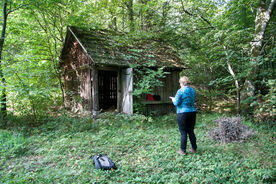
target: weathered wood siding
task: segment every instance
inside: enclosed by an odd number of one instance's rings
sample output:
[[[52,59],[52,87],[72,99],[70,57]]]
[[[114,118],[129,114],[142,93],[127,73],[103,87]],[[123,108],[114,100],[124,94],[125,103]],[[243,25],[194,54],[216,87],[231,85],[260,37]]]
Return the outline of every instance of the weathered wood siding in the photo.
[[[121,96],[122,94],[121,101],[122,106],[121,104],[122,109],[120,111],[127,114],[133,114],[133,94],[132,96],[133,88],[133,69],[131,68],[125,68],[127,69],[122,69],[121,78],[121,92],[122,90]]]
[[[172,104],[171,99],[168,98],[171,96],[175,96],[176,93],[179,88],[180,88],[179,83],[179,75],[180,71],[170,71],[169,70],[170,74],[167,74],[165,78],[161,79],[163,86],[155,87],[152,94],[155,95],[160,95],[161,99],[160,101],[146,101],[146,96],[145,98],[144,96],[145,101],[142,101],[142,102],[146,107],[146,113],[150,113],[154,111],[161,114],[167,114],[171,112],[175,112],[175,106]]]
[[[91,86],[91,79],[90,58],[85,53],[79,43],[74,39],[72,39],[71,44],[70,50],[69,50],[67,55],[64,59],[64,79],[65,97],[65,101],[66,107],[75,111],[92,111]]]
[[[149,59],[153,59],[157,61],[156,66],[167,66],[171,73],[166,76],[166,78],[162,79],[164,85],[160,87],[155,87],[153,94],[161,96],[161,101],[148,102],[144,97],[144,102],[148,112],[153,111],[157,111],[163,114],[167,113],[171,111],[176,111],[168,96],[174,96],[179,87],[178,80],[180,70],[183,68],[182,61],[177,53],[169,46],[164,43],[159,42],[153,45],[153,40],[144,41],[140,43],[133,42],[133,46],[121,47],[116,44],[119,37],[126,34],[118,34],[114,32],[101,30],[85,30],[75,27],[68,27],[67,34],[61,56],[63,62],[62,66],[64,69],[64,78],[65,104],[68,108],[78,112],[88,111],[96,116],[101,110],[103,103],[99,104],[99,100],[107,104],[105,98],[99,99],[99,94],[107,89],[99,90],[99,88],[107,86],[98,85],[104,75],[100,70],[109,71],[117,71],[117,87],[113,89],[113,96],[117,90],[117,104],[110,104],[117,107],[116,111],[132,114],[133,110],[133,100],[132,95],[133,85],[135,78],[135,71],[128,67],[130,63],[134,64],[145,63]],[[113,86],[116,82],[114,76]],[[132,47],[136,45],[137,48]]]
[[[91,84],[92,90],[91,88],[92,94],[90,95],[92,95],[91,99],[92,107],[91,105],[92,111],[92,115],[96,117],[99,112],[99,106],[98,89],[98,70],[94,65],[91,70]]]
[[[81,112],[88,111],[94,115],[98,114],[100,110],[99,107],[98,74],[99,69],[114,71],[118,71],[117,94],[117,109],[121,112],[129,114],[133,114],[133,102],[132,98],[133,84],[133,72],[131,68],[122,68],[118,67],[112,68],[100,68],[91,65],[90,57],[86,54],[77,40],[73,39],[71,41],[71,45],[66,56],[63,60],[64,71],[65,103],[68,108],[74,111]],[[175,112],[175,108],[168,97],[175,96],[176,92],[179,88],[179,75],[180,71],[169,71],[165,78],[161,79],[163,86],[155,87],[152,94],[161,96],[161,101],[146,101],[146,99],[142,102],[146,107],[146,113],[150,113],[154,111],[160,114],[166,114],[170,112]]]
[[[171,96],[175,96],[176,93],[179,88],[179,71],[170,71],[170,74],[167,74],[165,78],[161,79],[163,86],[155,87],[154,90],[154,94],[160,95],[161,97],[161,101],[170,101],[169,97]]]

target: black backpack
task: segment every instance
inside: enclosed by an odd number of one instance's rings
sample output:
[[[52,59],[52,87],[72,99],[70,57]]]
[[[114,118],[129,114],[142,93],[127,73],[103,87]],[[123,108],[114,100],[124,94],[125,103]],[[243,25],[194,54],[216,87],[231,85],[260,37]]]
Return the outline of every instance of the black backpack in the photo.
[[[92,157],[94,158],[92,158],[94,162],[96,169],[99,170],[99,169],[106,170],[117,169],[117,166],[116,168],[115,164],[108,156],[99,154],[94,156]]]

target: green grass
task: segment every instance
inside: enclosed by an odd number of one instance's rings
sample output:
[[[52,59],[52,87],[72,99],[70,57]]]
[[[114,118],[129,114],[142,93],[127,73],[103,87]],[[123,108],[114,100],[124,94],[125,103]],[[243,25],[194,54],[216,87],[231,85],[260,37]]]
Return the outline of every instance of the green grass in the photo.
[[[219,114],[199,114],[195,131],[198,142],[198,154],[179,155],[175,152],[179,149],[179,134],[177,124],[174,115],[151,118],[140,115],[128,116],[110,114],[105,113],[95,123],[88,118],[72,118],[64,116],[55,118],[36,128],[29,129],[25,127],[0,130],[0,183],[119,183],[239,183],[275,183],[275,129],[254,125],[248,121],[244,122],[255,131],[256,135],[247,142],[224,144],[209,140],[208,131],[216,125],[212,120],[220,116]],[[99,153],[106,154],[111,157],[119,169],[112,171],[100,171],[96,170],[90,157]]]

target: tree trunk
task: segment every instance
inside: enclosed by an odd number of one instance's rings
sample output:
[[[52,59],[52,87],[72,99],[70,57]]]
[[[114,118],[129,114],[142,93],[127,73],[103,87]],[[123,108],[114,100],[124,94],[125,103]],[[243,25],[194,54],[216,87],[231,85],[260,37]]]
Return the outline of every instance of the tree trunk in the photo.
[[[127,5],[129,18],[130,24],[130,31],[133,32],[134,30],[134,19],[133,4],[133,0],[128,0]]]
[[[117,22],[116,11],[115,11],[111,8],[109,8],[109,12],[111,16],[111,20],[108,26],[111,28],[109,29],[112,29],[116,31],[118,31]],[[115,0],[110,1],[112,2],[112,6],[116,5],[114,1]]]
[[[231,74],[234,80],[236,89],[236,97],[237,111],[239,115],[241,110],[240,105],[240,87],[239,82],[233,70],[229,61],[227,59],[227,64],[229,73]]]
[[[143,32],[144,28],[144,20],[143,15],[144,17],[143,7],[144,6],[140,5],[139,13],[140,23],[140,28]],[[143,2],[144,1],[140,0],[140,3],[143,4]]]
[[[125,20],[126,22],[125,18],[126,20],[125,15],[125,10],[123,7],[122,12],[122,31],[125,32]]]
[[[59,54],[59,50],[57,49],[57,45],[61,44],[64,40],[63,35],[64,34],[63,29],[58,27],[63,25],[64,24],[60,22],[58,22],[62,20],[62,16],[60,11],[54,8],[52,14],[42,11],[38,11],[38,15],[39,14],[43,17],[43,21],[39,21],[41,20],[36,15],[35,18],[36,20],[39,26],[40,26],[47,36],[47,46],[49,54],[49,55],[51,59],[56,76],[59,82],[59,86],[61,91],[62,97],[63,107],[65,107],[65,98],[64,85],[62,81],[62,75],[60,71],[59,70],[59,61],[57,58]],[[60,36],[58,39],[58,36],[50,34],[51,32],[56,33],[56,31],[58,31]],[[50,20],[49,20],[45,17],[50,16]]]
[[[161,29],[165,29],[164,28],[166,25],[167,18],[168,12],[170,8],[170,6],[169,1],[165,2],[164,1],[162,8],[162,15],[161,24],[160,22]]]
[[[2,54],[5,38],[7,22],[8,15],[7,4],[8,6],[7,0],[4,0],[3,9],[3,18],[2,31],[0,41],[0,75],[2,88],[1,92],[0,101],[1,106],[0,108],[1,112],[1,116],[4,120],[5,122],[5,118],[7,114],[6,97],[6,83],[3,72]]]
[[[231,56],[229,54],[227,50],[226,46],[223,45],[223,47],[225,51],[227,57],[226,61],[229,74],[230,73],[234,80],[236,89],[236,106],[238,114],[240,114],[241,110],[241,109],[240,100],[241,102],[240,93],[240,87],[238,79],[235,73],[232,68],[231,64],[229,60]]]
[[[259,5],[257,11],[255,22],[255,34],[253,39],[251,43],[251,60],[250,58],[251,68],[249,73],[245,84],[247,93],[247,96],[254,96],[256,92],[256,87],[253,81],[255,80],[258,73],[259,68],[258,65],[258,59],[261,55],[261,51],[263,44],[264,37],[267,25],[268,25],[271,15],[275,7],[276,1],[276,0],[271,0],[271,2],[268,7],[267,9],[266,6],[266,1],[264,0],[259,0]]]
[[[112,28],[116,31],[118,31],[117,23],[117,19],[114,15],[114,17],[112,17]]]

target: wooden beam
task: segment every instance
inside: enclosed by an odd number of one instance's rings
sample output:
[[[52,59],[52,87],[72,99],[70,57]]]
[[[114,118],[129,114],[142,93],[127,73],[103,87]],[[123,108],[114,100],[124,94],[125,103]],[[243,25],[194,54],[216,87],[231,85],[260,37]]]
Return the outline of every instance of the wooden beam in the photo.
[[[91,74],[92,78],[91,76],[92,96],[92,116],[95,117],[98,115],[99,111],[99,106],[98,89],[98,69],[96,67],[92,67],[91,72]]]
[[[118,112],[121,112],[122,104],[121,106],[122,96],[122,91],[121,87],[122,89],[121,80],[122,82],[121,77],[121,73],[122,71],[121,68],[118,72],[117,77],[117,108]]]

